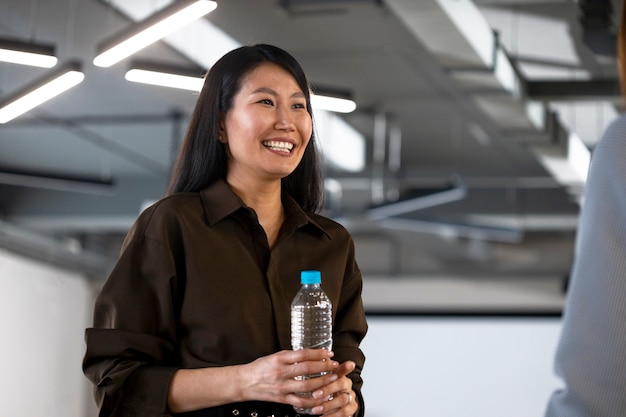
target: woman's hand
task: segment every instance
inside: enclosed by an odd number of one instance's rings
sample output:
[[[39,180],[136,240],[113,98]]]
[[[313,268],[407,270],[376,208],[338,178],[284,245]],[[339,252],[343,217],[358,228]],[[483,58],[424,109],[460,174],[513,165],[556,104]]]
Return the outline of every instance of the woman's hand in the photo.
[[[338,375],[333,372],[341,367],[337,362],[332,360],[333,353],[323,349],[303,349],[298,351],[286,350],[260,358],[248,364],[239,366],[238,373],[241,389],[241,401],[258,400],[282,403],[302,406],[310,408],[320,404],[324,400],[313,398],[305,399],[296,394],[304,392],[317,392],[338,379]],[[302,380],[295,380],[298,376],[325,373],[321,377]]]
[[[242,394],[244,400],[261,400],[289,404],[304,408],[311,408],[314,414],[322,414],[329,417],[346,417],[351,416],[358,410],[358,405],[355,400],[356,396],[352,388],[352,381],[346,376],[355,369],[355,364],[350,361],[341,364],[331,359],[334,353],[321,349],[303,349],[295,351],[282,351],[256,360],[240,368],[240,374],[244,381]],[[319,377],[303,380],[296,380],[300,375],[327,373]],[[311,397],[303,397],[298,393],[311,393]]]
[[[351,361],[347,361],[338,366],[333,372],[338,378],[336,380],[314,392],[313,397],[317,399],[323,399],[327,400],[312,408],[312,413],[322,415],[326,417],[346,417],[353,416],[358,409],[358,404],[356,400],[356,396],[352,388],[352,380],[346,376],[354,370],[355,364]]]

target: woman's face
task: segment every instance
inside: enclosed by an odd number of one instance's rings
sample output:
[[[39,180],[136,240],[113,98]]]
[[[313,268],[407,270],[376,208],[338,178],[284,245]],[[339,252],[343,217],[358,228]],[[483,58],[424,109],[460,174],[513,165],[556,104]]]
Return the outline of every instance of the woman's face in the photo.
[[[223,117],[220,129],[221,141],[227,144],[228,170],[227,176],[229,180],[245,181],[250,178],[266,180],[274,180],[282,178],[293,172],[301,160],[305,149],[312,135],[312,119],[306,108],[306,97],[291,74],[279,66],[271,63],[263,63],[246,75],[242,80],[240,89],[234,97],[232,108]]]

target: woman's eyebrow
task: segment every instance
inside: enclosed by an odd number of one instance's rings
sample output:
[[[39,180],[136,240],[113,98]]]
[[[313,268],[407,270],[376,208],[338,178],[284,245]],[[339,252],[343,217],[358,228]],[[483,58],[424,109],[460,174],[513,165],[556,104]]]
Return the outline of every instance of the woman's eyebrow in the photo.
[[[279,95],[276,91],[268,87],[259,87],[259,88],[253,91],[252,90],[252,94],[262,93],[266,93],[275,96]],[[298,91],[294,93],[290,96],[293,97],[304,98],[305,96],[303,92],[299,91]]]

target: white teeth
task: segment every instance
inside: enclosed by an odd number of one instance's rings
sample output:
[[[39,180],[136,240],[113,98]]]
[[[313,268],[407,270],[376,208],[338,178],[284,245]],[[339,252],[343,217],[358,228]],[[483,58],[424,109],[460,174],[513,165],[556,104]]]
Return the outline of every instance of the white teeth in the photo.
[[[263,144],[264,146],[276,151],[279,151],[288,153],[293,149],[294,145],[288,142],[278,141],[264,141]]]

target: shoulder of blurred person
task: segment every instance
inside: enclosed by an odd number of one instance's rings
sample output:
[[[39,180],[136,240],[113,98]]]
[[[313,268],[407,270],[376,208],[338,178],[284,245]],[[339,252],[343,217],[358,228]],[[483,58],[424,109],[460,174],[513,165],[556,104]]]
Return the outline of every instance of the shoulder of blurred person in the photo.
[[[593,150],[588,178],[583,196],[571,277],[563,313],[563,325],[555,358],[555,371],[563,379],[564,387],[554,392],[549,399],[545,417],[594,417],[626,415],[626,205],[626,115],[622,114],[610,122]],[[618,47],[618,70],[623,96],[626,96],[626,32],[626,10],[622,10]]]

